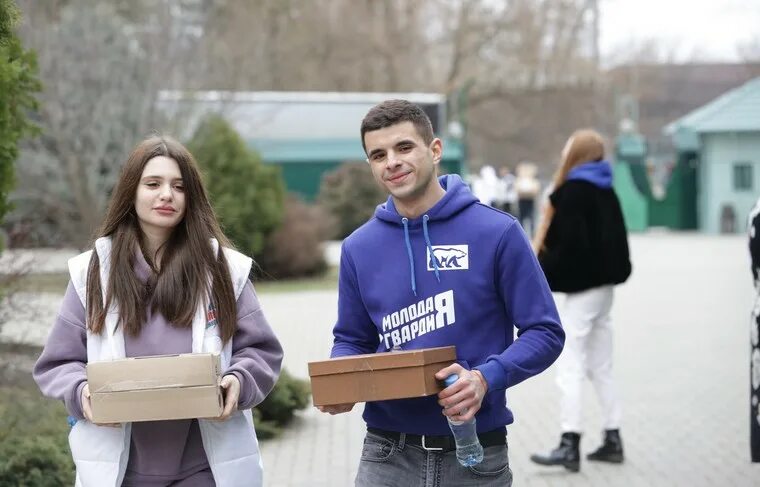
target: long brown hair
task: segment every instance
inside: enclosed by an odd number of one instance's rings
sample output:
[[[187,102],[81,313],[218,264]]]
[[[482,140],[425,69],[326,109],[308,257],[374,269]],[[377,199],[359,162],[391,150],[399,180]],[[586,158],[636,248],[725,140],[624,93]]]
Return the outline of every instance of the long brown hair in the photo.
[[[565,181],[571,169],[581,164],[593,161],[600,161],[604,159],[604,139],[599,133],[592,129],[581,129],[574,132],[568,140],[568,145],[553,179],[554,189],[558,189]]]
[[[210,203],[194,158],[182,144],[167,136],[151,136],[136,146],[125,163],[113,192],[104,221],[96,237],[111,237],[110,275],[104,305],[99,274],[99,258],[94,250],[89,265],[87,279],[87,313],[90,331],[97,334],[103,331],[107,311],[113,303],[118,305],[118,323],[130,336],[137,336],[146,318],[146,303],[150,304],[152,311],[159,312],[176,327],[191,328],[197,306],[202,302],[208,307],[209,275],[211,279],[210,295],[214,305],[222,339],[225,344],[234,334],[236,326],[236,302],[227,263],[221,248],[216,256],[210,243],[212,237],[217,239],[220,246],[233,247],[223,233]],[[146,249],[146,245],[134,205],[138,186],[145,166],[153,157],[164,156],[176,161],[182,177],[186,204],[185,214],[163,246],[160,271]],[[145,286],[134,273],[135,255],[139,249],[153,271]]]
[[[553,176],[553,189],[556,190],[566,181],[568,173],[575,167],[586,162],[600,161],[604,159],[604,139],[599,133],[592,129],[581,129],[574,132],[568,140],[558,168]],[[555,212],[554,208],[548,200],[545,204],[542,217],[533,238],[533,249],[538,255],[544,247],[544,241]]]

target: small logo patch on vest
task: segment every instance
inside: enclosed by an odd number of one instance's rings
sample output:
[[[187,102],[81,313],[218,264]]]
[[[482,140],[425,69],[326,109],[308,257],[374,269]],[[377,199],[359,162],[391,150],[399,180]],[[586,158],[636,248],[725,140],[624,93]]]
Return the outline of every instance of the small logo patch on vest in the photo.
[[[216,312],[215,308],[212,303],[211,305],[210,303],[207,313],[207,320],[206,327],[204,328],[208,329],[212,328],[217,325]]]

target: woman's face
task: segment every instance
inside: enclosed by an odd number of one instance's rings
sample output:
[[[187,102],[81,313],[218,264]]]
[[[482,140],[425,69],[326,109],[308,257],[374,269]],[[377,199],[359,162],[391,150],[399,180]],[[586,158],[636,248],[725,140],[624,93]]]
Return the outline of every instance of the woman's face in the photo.
[[[158,156],[149,160],[145,166],[141,176],[135,198],[135,208],[142,231],[149,235],[170,232],[182,221],[185,213],[186,205],[183,182],[179,167],[175,160],[164,156]]]

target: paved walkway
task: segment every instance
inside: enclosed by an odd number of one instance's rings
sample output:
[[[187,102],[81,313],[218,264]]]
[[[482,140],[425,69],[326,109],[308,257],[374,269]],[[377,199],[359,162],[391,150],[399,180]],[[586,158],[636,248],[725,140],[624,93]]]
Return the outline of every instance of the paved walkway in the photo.
[[[528,461],[529,453],[554,447],[558,439],[558,411],[553,369],[510,390],[508,396],[517,420],[509,429],[510,458],[516,486],[760,486],[760,466],[748,462],[748,321],[752,292],[745,238],[655,233],[631,238],[634,269],[632,280],[617,290],[614,314],[616,330],[616,374],[621,386],[625,407],[623,434],[627,462],[620,466],[583,463],[580,474],[567,474],[563,469],[542,468]],[[352,486],[360,453],[364,428],[358,405],[353,413],[332,417],[312,409],[298,416],[295,424],[279,439],[262,443],[267,486]],[[285,365],[296,375],[307,376],[306,362],[328,357],[336,303],[334,292],[261,296],[266,310],[286,349]],[[598,446],[601,425],[592,389],[587,387],[587,429],[581,445],[586,452]]]

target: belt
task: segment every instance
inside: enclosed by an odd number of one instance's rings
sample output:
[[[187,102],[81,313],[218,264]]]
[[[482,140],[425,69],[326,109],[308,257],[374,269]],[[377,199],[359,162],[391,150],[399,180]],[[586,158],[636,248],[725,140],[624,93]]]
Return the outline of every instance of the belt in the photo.
[[[427,435],[407,434],[370,427],[366,431],[398,443],[403,435],[405,436],[405,444],[417,446],[429,451],[434,451],[447,452],[456,450],[456,444],[453,436],[449,435],[435,436],[437,435]],[[499,428],[491,431],[478,434],[479,441],[484,448],[492,446],[497,446],[506,445],[506,432],[505,428]]]

